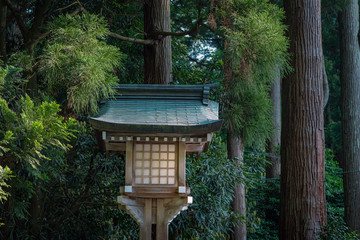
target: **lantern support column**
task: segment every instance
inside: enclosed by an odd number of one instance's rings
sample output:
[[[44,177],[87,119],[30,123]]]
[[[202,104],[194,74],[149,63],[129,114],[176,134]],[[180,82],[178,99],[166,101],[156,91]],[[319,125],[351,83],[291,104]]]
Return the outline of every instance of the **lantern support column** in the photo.
[[[162,198],[134,198],[127,196],[122,195],[118,197],[119,208],[123,209],[135,219],[140,226],[140,240],[152,240],[152,223],[156,224],[156,240],[164,240],[168,239],[168,226],[171,221],[178,215],[181,210],[187,209],[187,206],[193,202],[192,197]]]

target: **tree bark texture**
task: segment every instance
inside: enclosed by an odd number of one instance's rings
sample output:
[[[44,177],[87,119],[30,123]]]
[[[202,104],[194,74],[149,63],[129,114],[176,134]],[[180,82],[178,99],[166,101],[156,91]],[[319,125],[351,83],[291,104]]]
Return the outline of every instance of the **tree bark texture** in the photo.
[[[323,71],[321,33],[321,0],[285,0],[284,4],[286,15],[286,23],[289,27],[288,33],[290,38],[290,48],[293,70],[283,82],[281,150],[281,179],[280,239],[284,240],[295,239],[316,239],[322,225],[326,223],[325,189],[324,148],[323,103]]]
[[[280,177],[281,167],[281,163],[280,156],[277,150],[280,146],[281,136],[281,92],[280,75],[280,71],[277,66],[277,73],[274,79],[274,81],[271,87],[270,97],[271,97],[273,109],[273,131],[271,137],[267,143],[267,152],[270,156],[269,155],[268,159],[271,163],[271,165],[267,166],[266,171],[266,178],[276,178]]]
[[[149,0],[144,2],[144,28],[146,35],[146,39],[155,40],[155,44],[144,46],[144,82],[148,84],[169,84],[172,80],[172,74],[171,76],[172,68],[171,41],[171,36],[163,36],[156,33],[157,32],[171,32],[170,21],[170,0]]]
[[[358,37],[359,31],[359,5],[357,0],[347,0],[348,3],[340,15],[341,47],[340,51],[341,55],[341,99],[342,121],[343,158],[344,160],[344,195],[345,217],[345,221],[351,229],[360,232],[360,155],[360,69],[360,53]]]
[[[244,143],[243,139],[230,131],[228,131],[227,140],[227,146],[228,158],[231,159],[237,158],[237,163],[239,166],[243,165],[244,153]],[[236,183],[234,189],[234,198],[232,204],[232,208],[234,212],[241,215],[246,219],[246,211],[245,192],[245,188],[244,184],[240,183]],[[246,223],[238,222],[236,226],[235,226],[231,235],[232,240],[247,240],[246,229]]]

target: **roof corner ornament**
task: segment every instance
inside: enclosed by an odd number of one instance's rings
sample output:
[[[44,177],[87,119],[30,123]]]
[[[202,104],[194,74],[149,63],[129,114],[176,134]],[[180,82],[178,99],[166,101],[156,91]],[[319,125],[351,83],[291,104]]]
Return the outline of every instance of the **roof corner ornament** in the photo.
[[[209,100],[210,90],[210,86],[208,85],[204,85],[203,88],[203,96],[202,103],[207,106],[209,105]]]

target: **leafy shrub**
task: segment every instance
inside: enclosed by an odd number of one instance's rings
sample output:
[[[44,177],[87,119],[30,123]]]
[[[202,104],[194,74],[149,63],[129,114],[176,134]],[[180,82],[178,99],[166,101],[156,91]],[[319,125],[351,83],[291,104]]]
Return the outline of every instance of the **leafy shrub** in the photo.
[[[328,219],[327,225],[323,227],[323,232],[319,233],[319,238],[323,240],[356,240],[360,239],[360,235],[350,231],[351,230],[347,227],[343,217],[339,216],[331,211],[329,213],[329,207],[328,210]]]
[[[176,235],[178,239],[226,239],[231,228],[232,221],[235,217],[230,208],[230,205],[232,200],[234,183],[239,180],[240,170],[236,165],[234,161],[227,159],[226,147],[219,136],[214,136],[213,141],[208,151],[202,154],[200,158],[187,158],[187,184],[191,189],[191,195],[194,199],[194,203],[190,205],[186,211],[182,211],[176,219],[170,224],[170,231],[172,235]]]
[[[327,225],[323,227],[323,232],[319,236],[320,239],[333,240],[355,240],[360,238],[360,235],[353,232],[347,227],[344,218],[344,205],[343,198],[344,200],[343,180],[342,178],[343,172],[342,168],[339,167],[339,163],[335,160],[331,149],[326,149],[326,160],[325,164],[326,174],[326,190],[327,212],[328,216],[327,221]]]

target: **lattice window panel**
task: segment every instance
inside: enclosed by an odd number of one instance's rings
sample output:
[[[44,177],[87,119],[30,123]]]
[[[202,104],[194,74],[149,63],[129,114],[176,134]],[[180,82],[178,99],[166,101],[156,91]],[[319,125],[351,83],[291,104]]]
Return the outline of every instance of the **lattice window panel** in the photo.
[[[142,143],[136,142],[134,148],[134,161],[135,185],[174,185],[176,182],[176,151],[177,147],[176,144],[158,143]]]

